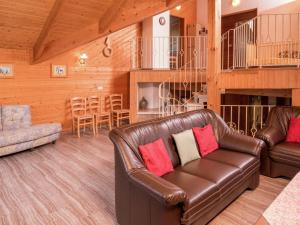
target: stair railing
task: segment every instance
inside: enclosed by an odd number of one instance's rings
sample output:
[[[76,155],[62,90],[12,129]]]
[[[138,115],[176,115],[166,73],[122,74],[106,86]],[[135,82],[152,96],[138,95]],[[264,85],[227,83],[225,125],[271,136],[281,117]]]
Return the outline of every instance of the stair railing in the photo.
[[[195,62],[192,60],[179,69],[175,74],[165,81],[159,85],[159,115],[163,117],[166,116],[177,114],[192,110],[198,109],[205,108],[207,103],[206,76],[206,71],[193,66]]]

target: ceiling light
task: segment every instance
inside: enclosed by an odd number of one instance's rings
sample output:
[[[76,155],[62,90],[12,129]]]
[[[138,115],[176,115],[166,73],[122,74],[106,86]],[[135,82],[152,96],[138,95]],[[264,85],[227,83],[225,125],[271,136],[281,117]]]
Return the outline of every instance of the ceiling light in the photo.
[[[179,11],[181,10],[181,5],[177,5],[179,6],[176,6],[176,10]]]
[[[236,6],[240,5],[240,0],[232,0],[232,6],[234,7],[238,7]]]

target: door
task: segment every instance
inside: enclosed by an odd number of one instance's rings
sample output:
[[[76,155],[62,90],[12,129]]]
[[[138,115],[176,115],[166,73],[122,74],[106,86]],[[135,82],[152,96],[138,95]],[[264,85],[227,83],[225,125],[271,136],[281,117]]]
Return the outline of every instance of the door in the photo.
[[[171,15],[170,18],[170,68],[173,69],[180,69],[184,62],[184,52],[185,54],[184,47],[184,18],[177,17]]]

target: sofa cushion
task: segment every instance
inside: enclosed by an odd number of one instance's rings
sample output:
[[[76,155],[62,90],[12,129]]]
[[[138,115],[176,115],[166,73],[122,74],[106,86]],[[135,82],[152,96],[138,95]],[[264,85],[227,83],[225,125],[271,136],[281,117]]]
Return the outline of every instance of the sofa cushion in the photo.
[[[256,157],[246,154],[223,149],[219,149],[219,150],[212,153],[205,158],[219,162],[225,163],[225,164],[233,166],[238,167],[243,174],[247,174],[249,172],[253,169],[259,166],[259,161]]]
[[[291,119],[289,125],[288,131],[287,133],[286,142],[296,142],[300,143],[300,118],[291,117]]]
[[[14,130],[3,130],[0,134],[0,147],[2,147],[17,144],[35,140],[44,137],[57,133],[61,132],[61,124],[57,123],[53,123],[51,124],[44,124],[36,125],[26,128],[22,128]]]
[[[286,164],[292,165],[298,167],[300,167],[300,143],[296,143],[282,142],[284,143],[277,144],[270,152],[270,157],[275,161]]]
[[[199,152],[196,145],[195,139],[193,133],[192,129],[188,130],[175,134],[172,135],[175,141],[179,156],[180,157],[181,165],[184,165],[189,162],[193,160],[201,158],[200,157]]]
[[[2,108],[2,126],[3,130],[10,130],[22,128],[27,128],[31,126],[31,118],[30,107],[27,105],[3,105]]]
[[[220,195],[216,184],[210,181],[200,177],[175,169],[176,170],[163,176],[163,178],[172,183],[183,189],[187,193],[187,198],[184,204],[184,208],[183,222],[187,222],[193,218],[201,216],[201,213],[206,210],[212,205],[220,200]]]
[[[201,128],[199,127],[194,127],[193,130],[194,134],[198,144],[199,149],[201,153],[201,156],[204,157],[209,154],[213,152],[219,148],[219,146],[216,140],[213,129],[210,123],[207,125]]]
[[[216,184],[223,195],[224,194],[225,194],[227,190],[230,190],[234,185],[236,183],[240,180],[242,174],[239,168],[237,167],[226,164],[212,160],[204,158],[201,158],[201,159],[193,161],[189,163],[184,166],[178,167],[178,170],[197,176],[212,182]]]
[[[172,171],[173,171],[173,167],[172,163],[168,154],[164,143],[162,139],[161,138],[149,144],[139,146],[139,151],[140,151],[147,169],[158,176],[161,176]]]

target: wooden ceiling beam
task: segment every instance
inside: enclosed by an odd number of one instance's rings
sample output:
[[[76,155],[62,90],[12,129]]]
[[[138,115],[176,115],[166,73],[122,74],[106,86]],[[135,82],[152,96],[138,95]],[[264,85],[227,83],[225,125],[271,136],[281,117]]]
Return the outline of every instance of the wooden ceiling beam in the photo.
[[[99,32],[100,34],[104,32],[106,28],[110,26],[110,25],[118,14],[127,1],[128,0],[115,0],[111,6],[104,14],[101,18],[99,22]]]
[[[166,2],[159,0],[155,2],[146,0],[134,1],[125,1],[121,0],[121,3],[118,3],[120,9],[115,11],[119,12],[117,13],[103,21],[103,20],[82,29],[67,36],[62,39],[57,40],[44,44],[43,42],[43,48],[38,51],[34,51],[33,59],[33,63],[39,63],[70,50],[85,44],[112,33],[139,22],[146,18],[156,15],[165,11],[174,8],[172,3],[167,7]],[[180,2],[188,1],[186,0],[181,0]],[[106,12],[109,13],[110,9]],[[41,51],[42,53],[38,52]]]
[[[46,38],[48,34],[50,28],[57,15],[62,4],[64,0],[55,0],[55,1],[51,10],[50,11],[45,23],[34,46],[33,49],[34,58],[35,57],[40,57],[44,50]]]

